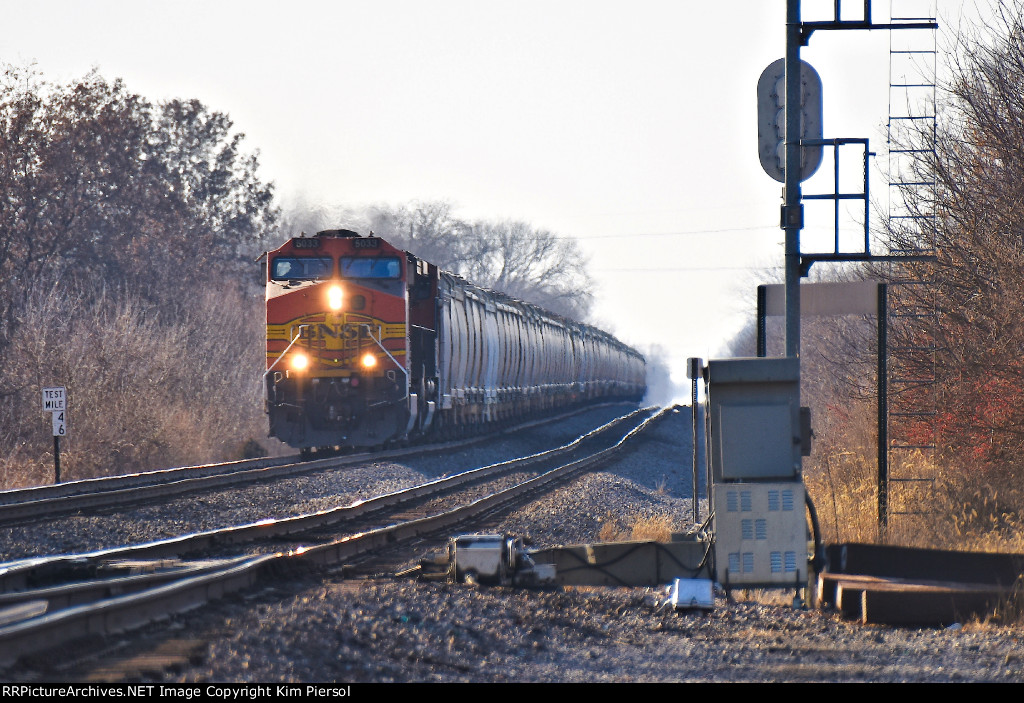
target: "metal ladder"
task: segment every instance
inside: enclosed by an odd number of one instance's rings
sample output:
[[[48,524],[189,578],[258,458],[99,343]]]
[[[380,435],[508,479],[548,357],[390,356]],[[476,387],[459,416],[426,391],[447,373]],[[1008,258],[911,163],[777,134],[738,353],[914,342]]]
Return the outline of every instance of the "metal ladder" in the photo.
[[[939,352],[938,313],[934,287],[935,263],[929,260],[889,265],[889,323],[888,348],[879,352],[889,354],[887,453],[889,472],[880,505],[885,503],[887,516],[881,522],[884,530],[888,516],[901,516],[901,527],[913,529],[914,516],[927,512],[922,510],[934,485],[937,439],[938,377],[936,359]],[[935,158],[937,54],[935,29],[890,29],[888,148],[889,186],[889,232],[897,234],[891,254],[934,257],[936,246],[935,180],[928,166]],[[893,24],[936,21],[936,0],[890,0],[890,20]]]

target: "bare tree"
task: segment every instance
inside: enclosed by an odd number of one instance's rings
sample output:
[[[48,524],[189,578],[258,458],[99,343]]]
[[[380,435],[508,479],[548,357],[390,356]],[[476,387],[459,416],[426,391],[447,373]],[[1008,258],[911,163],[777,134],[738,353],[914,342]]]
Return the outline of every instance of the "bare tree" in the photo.
[[[40,386],[60,382],[78,399],[75,437],[69,440],[66,457],[72,474],[190,459],[210,460],[234,452],[230,444],[244,433],[257,432],[262,317],[258,300],[234,283],[250,279],[252,250],[277,221],[271,186],[257,178],[258,158],[242,150],[243,137],[224,114],[209,110],[197,101],[171,101],[157,106],[94,71],[68,84],[51,84],[30,68],[0,68],[0,328],[0,392],[3,430],[0,434],[0,483],[33,481],[46,436],[39,433],[38,416],[24,412]],[[252,404],[210,404],[211,393],[252,398]]]
[[[409,204],[397,207],[379,206],[368,208],[368,218],[370,227],[374,233],[432,263],[445,270],[461,274],[466,272],[466,263],[470,256],[467,234],[469,227],[467,223],[454,216],[451,203],[444,201],[415,201]]]
[[[395,245],[482,286],[498,290],[567,317],[582,320],[587,317],[593,300],[592,281],[587,270],[587,263],[576,242],[514,220],[469,222],[456,216],[449,201],[415,201],[401,206],[379,205],[360,211],[348,208],[311,207],[303,203],[288,211],[283,218],[285,233],[291,236],[324,228],[344,226],[365,232],[370,231]]]
[[[538,230],[523,222],[506,220],[499,222],[475,222],[471,230],[470,255],[466,263],[468,276],[478,283],[528,301],[570,318],[585,319],[592,303],[592,281],[586,269],[586,261],[574,239],[559,238],[548,230]]]
[[[931,142],[930,128],[904,132],[902,147],[921,149],[912,165],[916,178],[935,181],[934,193],[911,192],[905,207],[915,216],[894,222],[887,233],[892,250],[936,249],[935,265],[907,266],[897,274],[920,284],[900,287],[905,307],[920,310],[935,309],[938,313],[936,332],[941,404],[939,426],[945,442],[965,457],[985,462],[1006,460],[1024,450],[1024,406],[1019,399],[1024,373],[1020,355],[1024,347],[1024,181],[1024,30],[1021,0],[994,1],[990,25],[960,31],[950,53],[950,76],[939,110],[934,152],[927,148]],[[908,325],[897,329],[897,345],[907,349],[926,346],[919,329]],[[904,362],[913,370],[914,358],[905,355]]]

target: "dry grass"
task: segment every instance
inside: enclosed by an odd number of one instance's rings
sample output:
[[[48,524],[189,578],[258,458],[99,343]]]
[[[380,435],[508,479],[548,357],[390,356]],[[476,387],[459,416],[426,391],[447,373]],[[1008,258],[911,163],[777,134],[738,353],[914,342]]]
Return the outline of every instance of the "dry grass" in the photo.
[[[926,479],[907,483],[890,482],[889,525],[883,535],[878,526],[877,452],[873,434],[873,408],[868,407],[842,428],[826,427],[805,467],[805,483],[817,509],[824,540],[828,542],[865,542],[936,548],[1024,553],[1024,491],[1012,466],[983,470],[958,464],[954,459],[917,452],[890,466],[890,476]]]
[[[625,517],[621,522],[617,516],[608,513],[602,521],[602,526],[598,534],[598,540],[605,542],[626,541],[653,541],[666,543],[671,541],[671,536],[677,529],[675,519],[668,515],[637,515]]]
[[[24,311],[18,339],[0,364],[1,385],[11,391],[0,403],[0,488],[46,484],[53,481],[53,447],[49,414],[40,412],[40,388],[63,385],[68,388],[69,435],[61,440],[62,479],[66,480],[238,458],[247,438],[265,436],[261,391],[263,325],[260,301],[230,290],[212,291],[191,290],[177,310],[155,310],[128,296],[87,300],[56,286],[35,296]]]

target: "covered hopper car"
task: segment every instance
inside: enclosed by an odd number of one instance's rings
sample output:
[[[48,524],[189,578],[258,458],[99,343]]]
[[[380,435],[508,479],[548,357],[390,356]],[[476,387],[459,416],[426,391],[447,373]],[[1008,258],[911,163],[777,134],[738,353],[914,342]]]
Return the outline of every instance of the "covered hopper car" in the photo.
[[[365,237],[348,230],[327,230],[310,237],[294,238],[267,254],[266,297],[267,359],[265,389],[271,436],[307,453],[319,447],[374,446],[418,435],[454,436],[493,423],[522,418],[581,403],[617,399],[640,400],[645,391],[645,361],[641,354],[599,329],[564,318],[498,292],[482,289],[372,235]]]

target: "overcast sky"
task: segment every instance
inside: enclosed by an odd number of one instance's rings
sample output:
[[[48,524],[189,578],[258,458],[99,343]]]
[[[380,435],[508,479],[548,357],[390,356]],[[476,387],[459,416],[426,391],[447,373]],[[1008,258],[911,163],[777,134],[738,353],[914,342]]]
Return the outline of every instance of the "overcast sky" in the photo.
[[[252,150],[259,150],[263,178],[274,182],[281,200],[343,206],[448,199],[464,219],[516,219],[579,240],[597,284],[595,320],[631,344],[668,347],[680,381],[686,356],[712,357],[752,312],[755,286],[783,266],[782,232],[778,227],[781,187],[762,171],[757,155],[756,82],[764,67],[785,54],[785,0],[609,0],[523,0],[501,3],[484,0],[264,1],[0,0],[4,26],[0,58],[15,65],[31,62],[50,80],[72,80],[94,67],[150,99],[194,98],[231,116]],[[883,31],[817,32],[801,56],[817,68],[824,86],[825,137],[867,137],[881,154],[889,105],[889,35]],[[803,251],[830,246],[831,208],[809,210]],[[833,0],[804,0],[804,20],[825,19]],[[828,158],[816,178],[804,185],[807,193],[829,189],[832,169]],[[888,22],[889,1],[876,0],[874,22]],[[844,216],[843,235],[856,242],[858,223]],[[843,9],[853,19],[863,4],[848,0]],[[961,3],[939,0],[940,15]],[[841,158],[858,166],[860,156],[851,150]],[[879,176],[872,188],[884,200],[885,187]]]

